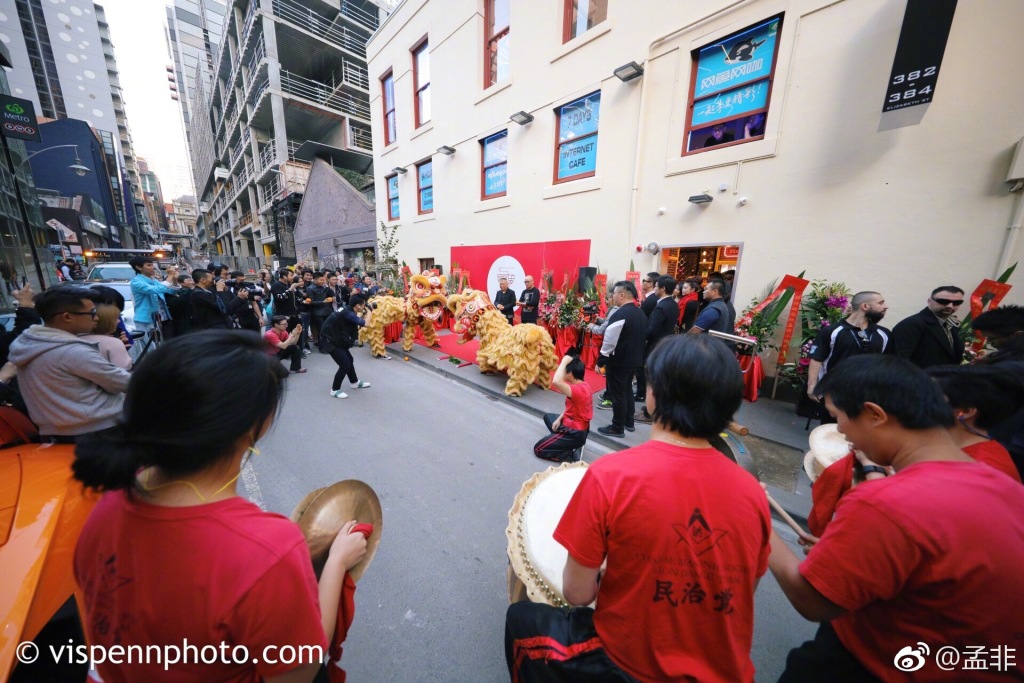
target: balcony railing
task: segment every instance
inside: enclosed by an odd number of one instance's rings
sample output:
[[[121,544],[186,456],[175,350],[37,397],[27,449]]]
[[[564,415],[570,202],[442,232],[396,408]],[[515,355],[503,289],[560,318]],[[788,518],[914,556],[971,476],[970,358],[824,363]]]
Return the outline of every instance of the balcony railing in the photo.
[[[368,120],[370,116],[370,109],[368,101],[341,90],[340,85],[332,74],[331,83],[324,83],[312,80],[286,71],[281,71],[281,86],[284,91],[311,101],[326,107]]]
[[[378,16],[369,12],[355,5],[347,0],[342,0],[340,13],[365,27],[372,32],[378,28],[379,24]]]
[[[287,142],[288,160],[291,161],[296,161],[295,155],[296,153],[303,143],[299,141],[289,139]]]
[[[241,33],[242,37],[242,45],[244,46],[248,39],[250,31],[255,20],[256,14],[261,0],[250,0],[250,4],[243,24],[243,29]]]
[[[354,62],[347,60],[343,60],[341,76],[342,82],[367,90],[369,89],[369,82],[367,69]]]
[[[368,37],[360,32],[343,26],[339,26],[331,19],[289,0],[273,0],[273,10],[275,15],[299,26],[322,38],[338,45],[365,59],[366,54],[365,47]]]
[[[350,138],[352,146],[361,149],[372,152],[372,135],[370,129],[354,124],[350,124]]]
[[[261,171],[270,167],[277,163],[277,154],[276,145],[272,142],[264,147],[260,152],[260,167]]]
[[[265,79],[252,89],[252,92],[248,99],[248,103],[255,109],[265,91],[269,88],[269,79]]]
[[[260,63],[265,58],[265,44],[264,40],[260,39],[257,44],[252,56],[246,66],[247,74],[246,76],[250,83],[253,78]]]

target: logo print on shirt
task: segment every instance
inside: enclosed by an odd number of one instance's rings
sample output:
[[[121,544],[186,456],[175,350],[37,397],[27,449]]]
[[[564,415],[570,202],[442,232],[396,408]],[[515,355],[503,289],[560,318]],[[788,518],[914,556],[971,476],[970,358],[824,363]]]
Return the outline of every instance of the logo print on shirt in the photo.
[[[713,529],[705,519],[699,508],[695,508],[687,524],[673,524],[672,527],[679,537],[677,544],[685,541],[698,557],[717,545],[721,539],[727,535],[727,531],[719,529]]]

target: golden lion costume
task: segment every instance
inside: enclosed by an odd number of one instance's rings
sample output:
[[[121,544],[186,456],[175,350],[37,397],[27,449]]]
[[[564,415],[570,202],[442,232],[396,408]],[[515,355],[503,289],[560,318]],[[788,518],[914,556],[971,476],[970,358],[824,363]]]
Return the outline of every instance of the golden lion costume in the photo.
[[[438,344],[434,322],[440,320],[447,303],[445,291],[446,276],[435,275],[428,270],[421,274],[412,276],[409,293],[404,299],[392,296],[375,296],[369,302],[376,306],[368,324],[360,332],[360,338],[369,341],[373,357],[385,356],[384,327],[397,322],[404,322],[403,351],[411,351],[414,341],[416,326],[422,329],[426,343],[432,347]]]
[[[476,336],[480,336],[480,345],[476,360],[482,372],[506,371],[509,377],[504,392],[511,396],[521,396],[529,384],[536,383],[544,389],[549,389],[552,374],[559,364],[550,335],[544,328],[534,324],[510,325],[504,315],[496,309],[484,291],[467,289],[460,294],[454,294],[448,297],[447,306],[455,315],[454,332],[462,337],[459,343]]]

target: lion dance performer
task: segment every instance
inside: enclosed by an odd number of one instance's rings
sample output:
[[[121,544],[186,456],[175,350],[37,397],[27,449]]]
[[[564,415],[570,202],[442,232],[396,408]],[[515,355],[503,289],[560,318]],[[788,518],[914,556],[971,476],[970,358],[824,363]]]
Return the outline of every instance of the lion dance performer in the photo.
[[[550,336],[544,328],[534,324],[510,325],[502,313],[496,309],[484,291],[467,289],[460,294],[454,294],[448,297],[447,306],[455,315],[454,333],[462,336],[460,343],[479,335],[480,344],[477,356],[477,363],[484,374],[507,370],[509,377],[504,392],[511,396],[521,396],[529,384],[537,383],[544,389],[550,388],[552,372],[560,365]]]
[[[390,296],[375,296],[369,302],[374,311],[371,320],[361,335],[369,342],[373,356],[377,358],[387,358],[385,351],[384,332],[385,327],[396,322],[404,322],[403,350],[407,352],[412,350],[416,326],[423,331],[425,341],[430,346],[437,346],[438,342],[434,323],[440,320],[447,303],[445,290],[446,276],[436,275],[429,271],[425,271],[421,274],[412,276],[409,291],[405,298]]]

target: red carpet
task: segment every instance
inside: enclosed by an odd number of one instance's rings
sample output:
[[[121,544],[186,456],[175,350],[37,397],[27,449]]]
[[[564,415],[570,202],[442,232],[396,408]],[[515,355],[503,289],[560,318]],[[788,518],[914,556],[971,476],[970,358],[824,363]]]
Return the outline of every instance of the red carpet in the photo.
[[[458,344],[458,336],[442,331],[437,334],[440,346],[432,349],[437,352],[438,356],[448,355],[459,359],[464,363],[471,363],[475,365],[479,344],[478,339],[473,339],[462,344]],[[595,394],[604,391],[606,383],[605,377],[595,372],[586,370],[585,379]],[[474,368],[464,368],[468,371],[479,371]],[[421,341],[416,343],[425,346]]]

